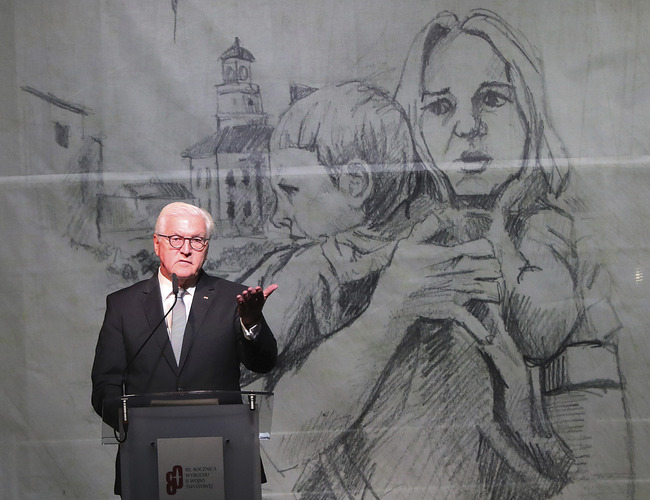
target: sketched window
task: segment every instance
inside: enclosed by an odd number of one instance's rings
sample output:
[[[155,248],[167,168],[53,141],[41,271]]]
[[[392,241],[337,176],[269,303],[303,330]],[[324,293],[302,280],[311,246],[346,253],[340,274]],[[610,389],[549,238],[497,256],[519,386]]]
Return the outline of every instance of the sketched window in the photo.
[[[248,169],[244,169],[242,173],[242,183],[246,186],[248,186],[250,183],[250,174]]]
[[[231,82],[235,80],[235,71],[233,67],[229,66],[225,68],[225,76],[224,78],[226,82]]]
[[[228,201],[227,204],[227,216],[230,221],[233,221],[235,218],[235,205],[234,201]]]
[[[229,187],[234,187],[236,183],[233,171],[231,170],[227,173],[226,180],[226,185]]]
[[[251,202],[250,200],[246,202],[243,207],[243,214],[245,218],[247,218],[251,216],[252,212],[252,207]]]
[[[58,122],[54,122],[55,139],[56,143],[60,146],[64,148],[69,148],[69,141],[70,129],[69,125],[62,124]]]

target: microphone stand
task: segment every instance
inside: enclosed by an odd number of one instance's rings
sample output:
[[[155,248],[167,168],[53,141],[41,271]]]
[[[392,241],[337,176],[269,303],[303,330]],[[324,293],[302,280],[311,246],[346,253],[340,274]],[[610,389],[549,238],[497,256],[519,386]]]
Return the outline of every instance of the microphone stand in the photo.
[[[123,372],[121,384],[122,395],[121,399],[122,413],[122,419],[121,421],[124,434],[123,438],[119,438],[117,429],[114,429],[114,436],[118,443],[121,444],[125,442],[127,437],[129,420],[128,422],[127,401],[128,401],[127,392],[127,383],[128,371],[131,365],[136,358],[153,336],[157,330],[171,312],[177,303],[179,288],[177,274],[172,274],[172,291],[174,295],[174,300],[171,306],[161,319],[151,331],[145,340],[127,364]]]

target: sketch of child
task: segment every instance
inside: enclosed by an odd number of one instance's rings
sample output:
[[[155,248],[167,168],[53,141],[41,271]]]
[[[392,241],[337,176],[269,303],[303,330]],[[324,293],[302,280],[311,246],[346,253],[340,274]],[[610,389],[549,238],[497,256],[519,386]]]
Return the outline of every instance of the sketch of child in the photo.
[[[414,159],[414,149],[409,126],[402,109],[385,93],[357,82],[349,82],[318,90],[292,104],[282,116],[271,138],[270,149],[271,181],[276,197],[276,206],[272,221],[276,226],[284,226],[290,231],[295,244],[284,252],[275,255],[245,278],[263,283],[278,279],[284,288],[287,308],[277,312],[279,352],[278,367],[265,379],[265,389],[272,390],[278,380],[289,370],[299,368],[311,351],[324,340],[360,315],[368,304],[380,272],[384,268],[400,237],[406,234],[417,214],[430,206],[436,194],[426,190],[428,175]]]
[[[417,491],[421,497],[545,498],[560,494],[566,496],[609,488],[615,498],[629,493],[628,439],[614,337],[620,326],[602,288],[603,271],[583,258],[567,189],[568,173],[564,150],[546,115],[541,65],[524,37],[491,11],[472,11],[462,23],[453,13],[441,13],[417,35],[406,60],[396,97],[408,114],[419,155],[441,185],[446,185],[449,210],[436,210],[429,234],[418,231],[418,240],[402,239],[383,277],[415,282],[424,278],[423,269],[407,256],[422,254],[424,245],[444,245],[451,248],[488,238],[494,246],[503,278],[499,309],[489,300],[473,300],[466,304],[473,315],[505,342],[495,350],[508,349],[512,340],[531,368],[523,381],[528,385],[528,409],[504,406],[511,381],[494,349],[477,354],[476,341],[466,338],[461,331],[474,328],[450,314],[451,324],[438,321],[441,316],[432,303],[448,292],[439,284],[410,297],[402,314],[416,319],[379,377],[358,420],[301,477],[295,487],[303,499],[325,494],[405,498]],[[605,437],[596,422],[605,415],[614,433]],[[537,439],[522,430],[530,417]],[[592,481],[613,476],[624,481]],[[491,263],[485,260],[486,278]]]

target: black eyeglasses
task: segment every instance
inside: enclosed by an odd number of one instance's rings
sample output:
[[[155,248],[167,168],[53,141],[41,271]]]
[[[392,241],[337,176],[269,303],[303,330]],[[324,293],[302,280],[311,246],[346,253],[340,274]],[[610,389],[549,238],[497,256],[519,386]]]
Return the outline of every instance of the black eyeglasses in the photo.
[[[204,238],[198,237],[183,237],[179,235],[170,235],[156,234],[161,237],[167,238],[171,247],[175,249],[179,249],[183,247],[185,240],[189,241],[190,246],[193,250],[198,251],[202,251],[208,244],[209,240]]]

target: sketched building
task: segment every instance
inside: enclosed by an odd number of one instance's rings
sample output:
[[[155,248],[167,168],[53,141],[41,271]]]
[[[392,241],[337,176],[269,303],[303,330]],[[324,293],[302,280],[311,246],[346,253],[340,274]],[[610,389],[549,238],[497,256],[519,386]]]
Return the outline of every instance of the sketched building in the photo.
[[[181,156],[190,160],[190,170],[191,190],[198,204],[210,212],[217,222],[219,230],[229,235],[249,236],[261,233],[265,222],[269,196],[268,190],[264,188],[267,177],[268,163],[268,142],[273,128],[267,125],[267,116],[264,112],[259,86],[252,81],[251,66],[255,60],[251,52],[241,46],[239,39],[235,38],[234,44],[220,56],[222,68],[222,83],[216,86],[216,108],[217,131],[184,151]]]
[[[47,227],[61,229],[60,225],[67,222],[66,233],[74,241],[96,241],[97,237],[94,220],[90,220],[83,214],[92,213],[96,206],[96,193],[102,190],[101,180],[103,151],[102,139],[95,129],[91,134],[88,129],[94,127],[88,121],[93,112],[89,107],[64,99],[56,95],[25,85],[20,87],[23,92],[20,96],[21,108],[21,149],[23,156],[23,170],[26,175],[44,175],[48,181],[41,184],[44,188],[33,199],[33,204],[38,208],[40,221]],[[69,217],[62,218],[60,212],[51,207],[66,207]]]
[[[86,119],[92,112],[88,107],[65,100],[51,93],[42,91],[26,85],[21,87],[26,97],[25,104],[22,108],[23,138],[28,142],[22,150],[30,153],[26,166],[29,174],[58,174],[69,173],[68,162],[72,155],[83,148],[84,142],[93,140],[86,132]]]

